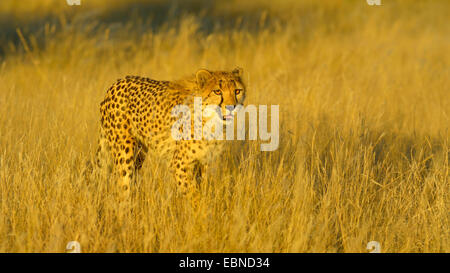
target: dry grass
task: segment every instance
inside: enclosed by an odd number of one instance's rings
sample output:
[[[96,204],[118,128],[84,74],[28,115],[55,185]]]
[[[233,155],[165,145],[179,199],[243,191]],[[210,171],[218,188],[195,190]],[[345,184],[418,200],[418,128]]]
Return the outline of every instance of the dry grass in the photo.
[[[0,4],[0,13],[15,20],[0,20],[0,142],[0,252],[64,252],[67,241],[78,240],[84,252],[366,252],[366,243],[379,240],[383,252],[450,252],[449,223],[449,132],[450,98],[448,1],[383,1],[383,7],[369,7],[365,1],[279,1],[233,1],[178,1],[178,9],[163,1],[90,1],[82,1],[82,7],[71,7],[55,2],[2,0]],[[258,141],[231,143],[222,161],[214,163],[211,180],[203,184],[200,212],[196,213],[173,194],[175,189],[164,163],[152,158],[146,161],[134,191],[131,214],[119,210],[112,194],[114,184],[95,172],[84,178],[85,162],[95,153],[99,122],[99,104],[110,84],[129,73],[159,79],[175,79],[194,72],[197,68],[230,69],[237,65],[244,67],[249,89],[248,104],[280,104],[280,148],[273,152],[260,152]]]

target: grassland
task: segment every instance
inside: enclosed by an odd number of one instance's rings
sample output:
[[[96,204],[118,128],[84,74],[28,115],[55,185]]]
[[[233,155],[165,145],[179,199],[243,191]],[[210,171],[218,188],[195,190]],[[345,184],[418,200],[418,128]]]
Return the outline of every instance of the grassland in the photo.
[[[79,241],[84,252],[365,252],[368,241],[380,241],[382,252],[450,252],[449,199],[450,32],[448,1],[383,1],[382,7],[368,6],[364,0],[342,1],[193,1],[83,1],[80,7],[69,7],[62,1],[2,0],[0,4],[0,252],[64,252],[68,241]],[[96,172],[85,176],[86,162],[93,157],[97,143],[99,120],[99,104],[110,84],[120,77],[133,74],[159,79],[176,79],[192,73],[201,67],[217,70],[243,67],[248,88],[247,102],[251,104],[277,104],[280,108],[280,148],[273,152],[259,152],[259,141],[231,141],[222,160],[214,163],[208,181],[202,184],[201,208],[197,213],[174,194],[175,189],[165,164],[154,157],[147,160],[135,186],[131,213],[120,210],[112,194],[114,183]]]

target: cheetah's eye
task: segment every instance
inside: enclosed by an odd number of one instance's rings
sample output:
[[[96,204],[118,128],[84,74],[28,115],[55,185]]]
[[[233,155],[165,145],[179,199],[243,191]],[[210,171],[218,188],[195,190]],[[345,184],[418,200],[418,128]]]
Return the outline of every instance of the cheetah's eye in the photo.
[[[222,91],[221,93],[221,90],[217,89],[219,90],[213,90],[213,92],[217,95],[221,95]]]
[[[236,89],[235,92],[236,95],[240,94],[242,91],[242,89]]]

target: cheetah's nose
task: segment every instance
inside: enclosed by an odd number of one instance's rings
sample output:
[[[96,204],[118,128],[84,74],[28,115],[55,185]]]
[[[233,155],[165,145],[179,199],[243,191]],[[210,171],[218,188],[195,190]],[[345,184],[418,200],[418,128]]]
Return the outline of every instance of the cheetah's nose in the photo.
[[[233,111],[235,107],[236,106],[228,105],[225,108],[225,112],[223,116],[224,119],[228,120],[233,118]]]
[[[236,106],[237,105],[228,105],[224,108],[226,109],[225,111],[225,115],[232,115],[232,113],[233,113]]]

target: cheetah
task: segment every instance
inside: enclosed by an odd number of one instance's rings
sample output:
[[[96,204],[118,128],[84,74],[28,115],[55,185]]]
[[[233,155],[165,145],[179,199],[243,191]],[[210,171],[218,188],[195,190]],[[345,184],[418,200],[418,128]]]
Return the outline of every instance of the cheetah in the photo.
[[[97,153],[97,164],[101,167],[107,167],[116,174],[119,193],[123,198],[128,199],[132,184],[136,176],[136,172],[141,168],[149,150],[166,159],[173,174],[179,193],[185,196],[193,196],[198,195],[198,182],[205,178],[208,166],[223,150],[224,141],[208,138],[204,135],[200,138],[194,138],[194,125],[191,130],[192,139],[174,139],[171,130],[172,126],[178,118],[172,114],[172,109],[178,105],[186,105],[192,110],[196,98],[200,97],[202,101],[201,107],[214,106],[219,110],[213,117],[200,117],[202,126],[212,118],[217,118],[226,125],[236,112],[238,106],[242,106],[245,98],[246,89],[242,79],[243,72],[241,68],[236,68],[231,71],[213,71],[201,69],[191,76],[180,80],[170,81],[160,81],[138,76],[128,76],[119,80],[108,89],[105,98],[100,104],[101,122],[99,145]]]

